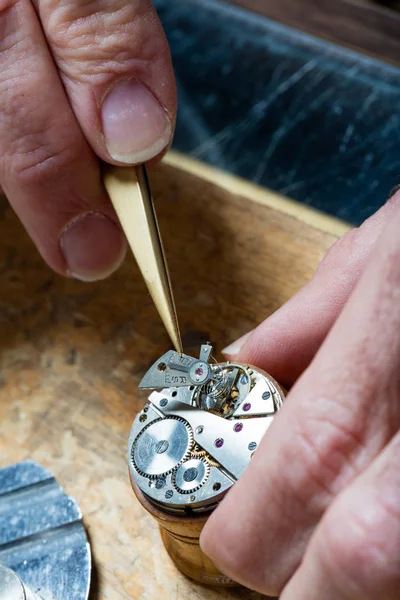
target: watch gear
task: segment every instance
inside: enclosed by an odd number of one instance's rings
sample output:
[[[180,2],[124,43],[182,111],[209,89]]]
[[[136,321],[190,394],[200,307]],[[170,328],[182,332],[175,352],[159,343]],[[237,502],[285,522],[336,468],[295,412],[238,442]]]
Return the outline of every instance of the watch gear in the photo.
[[[214,461],[206,451],[196,444],[195,444],[190,453],[190,457],[193,458],[200,459],[204,459],[207,463],[209,466],[213,466],[218,467],[220,466],[218,462]]]
[[[195,513],[213,510],[246,469],[254,453],[283,403],[284,393],[275,380],[265,373],[252,366],[226,362],[219,364],[212,360],[212,348],[208,343],[202,346],[199,359],[172,351],[166,353],[147,371],[139,387],[155,390],[148,396],[148,403],[137,416],[132,427],[129,445],[131,478],[151,503],[171,513],[184,514],[190,511]]]
[[[193,443],[193,433],[188,423],[183,418],[172,416],[170,417],[157,419],[144,427],[138,435],[132,446],[131,457],[137,471],[142,475],[151,479],[164,476],[170,473],[184,461],[189,456]]]
[[[198,458],[193,458],[182,463],[172,474],[172,483],[175,489],[182,494],[191,494],[198,490],[207,481],[210,471],[210,467],[204,459]]]
[[[213,368],[214,378],[196,389],[195,396],[195,400],[199,408],[203,410],[210,410],[220,414],[226,418],[230,417],[247,396],[249,394],[252,384],[252,371],[241,365],[228,363],[225,365],[218,365]]]

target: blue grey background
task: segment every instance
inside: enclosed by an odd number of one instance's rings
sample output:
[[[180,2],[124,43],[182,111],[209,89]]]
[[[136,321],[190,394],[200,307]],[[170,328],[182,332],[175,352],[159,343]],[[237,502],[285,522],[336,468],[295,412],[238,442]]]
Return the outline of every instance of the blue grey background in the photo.
[[[216,0],[154,0],[169,40],[178,83],[179,111],[174,148],[355,224],[360,223],[385,201],[391,189],[400,182],[400,69],[321,40]]]

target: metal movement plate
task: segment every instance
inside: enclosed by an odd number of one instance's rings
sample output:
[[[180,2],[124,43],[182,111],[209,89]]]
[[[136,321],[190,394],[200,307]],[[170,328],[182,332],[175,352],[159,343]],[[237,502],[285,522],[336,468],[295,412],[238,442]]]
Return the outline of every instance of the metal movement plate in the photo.
[[[0,564],[13,570],[29,589],[24,590],[25,594],[15,597],[22,600],[87,600],[89,592],[91,573],[91,555],[89,543],[83,525],[81,512],[75,501],[64,492],[50,472],[35,462],[27,461],[0,470]],[[9,584],[15,593],[19,583],[1,568],[0,575],[0,599],[3,585]],[[7,600],[14,600],[10,591]]]
[[[148,371],[140,384],[141,388],[154,389],[142,411],[137,416],[132,427],[129,443],[129,465],[132,478],[150,501],[170,512],[202,512],[212,510],[242,474],[277,412],[283,404],[284,396],[276,382],[266,374],[248,365],[226,363],[218,364],[211,361],[212,347],[206,344],[201,347],[200,360],[171,350],[164,354]]]

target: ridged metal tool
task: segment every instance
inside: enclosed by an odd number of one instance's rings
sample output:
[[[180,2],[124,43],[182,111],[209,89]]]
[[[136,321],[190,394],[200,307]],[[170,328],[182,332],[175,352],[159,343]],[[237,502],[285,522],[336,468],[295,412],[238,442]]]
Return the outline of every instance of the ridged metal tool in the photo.
[[[83,525],[81,512],[75,501],[64,492],[50,472],[40,465],[32,461],[26,461],[0,470],[0,567],[0,600],[88,600],[91,574],[91,554],[88,540]]]

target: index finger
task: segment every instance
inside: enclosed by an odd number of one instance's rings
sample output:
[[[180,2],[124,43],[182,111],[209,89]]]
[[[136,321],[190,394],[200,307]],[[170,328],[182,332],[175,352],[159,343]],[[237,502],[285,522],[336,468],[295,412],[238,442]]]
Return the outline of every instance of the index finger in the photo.
[[[234,361],[255,364],[272,375],[289,389],[311,362],[340,313],[362,274],[382,231],[391,218],[400,200],[400,194],[395,200],[388,202],[358,228],[351,229],[333,245],[323,259],[311,280],[286,303],[251,332],[224,350],[224,354]]]

